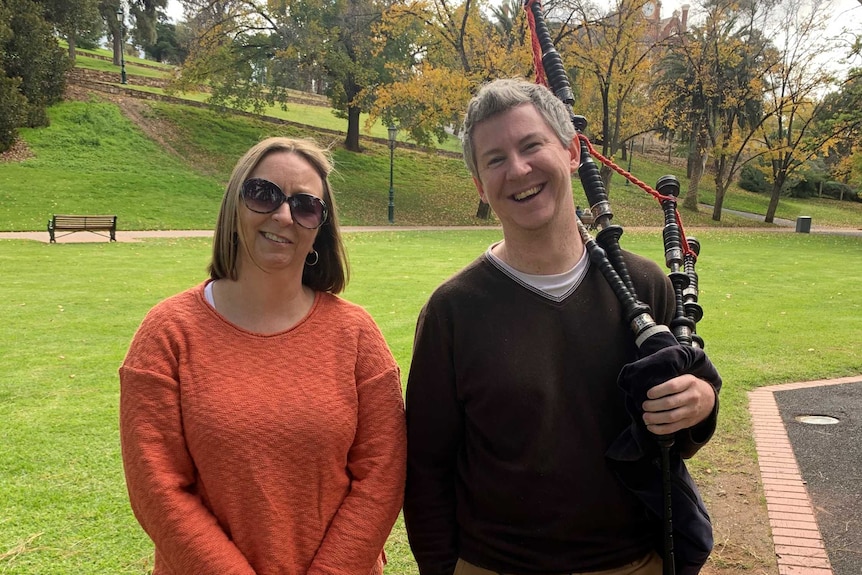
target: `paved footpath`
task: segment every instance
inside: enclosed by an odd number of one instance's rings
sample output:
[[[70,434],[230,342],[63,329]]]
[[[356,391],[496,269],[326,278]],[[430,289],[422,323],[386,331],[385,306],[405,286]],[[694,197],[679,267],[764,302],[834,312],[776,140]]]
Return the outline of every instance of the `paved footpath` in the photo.
[[[749,392],[749,404],[762,482],[780,575],[859,575],[862,571],[862,414],[862,375],[854,377],[766,386]]]
[[[116,235],[117,242],[137,242],[145,239],[156,238],[201,237],[212,237],[213,230],[158,230],[124,231],[117,230]],[[455,231],[484,229],[489,230],[500,230],[500,226],[424,226],[420,227],[406,226],[340,226],[342,233],[386,231],[392,232],[405,231]],[[56,233],[57,243],[82,243],[103,242],[109,240],[106,234],[85,231],[66,234]],[[39,232],[30,231],[26,232],[0,232],[0,239],[21,239],[38,241],[44,243],[49,243],[49,235],[47,231]]]
[[[481,230],[501,230],[500,226],[390,226],[341,226],[342,233],[387,231],[391,232],[406,231],[458,231]],[[212,237],[212,230],[149,230],[133,231],[117,230],[116,235],[117,242],[135,242],[150,238],[203,237]],[[86,243],[107,241],[107,235],[91,232],[76,232],[74,233],[57,235],[57,243]],[[22,239],[49,243],[48,231],[29,231],[25,232],[0,232],[0,239]],[[813,226],[810,234],[828,234],[857,236],[862,237],[862,228],[834,228]],[[793,233],[794,229],[786,225],[772,228],[703,228],[707,229],[721,229],[732,231],[750,230],[756,232]],[[628,226],[628,230],[653,230],[657,228],[639,228]]]

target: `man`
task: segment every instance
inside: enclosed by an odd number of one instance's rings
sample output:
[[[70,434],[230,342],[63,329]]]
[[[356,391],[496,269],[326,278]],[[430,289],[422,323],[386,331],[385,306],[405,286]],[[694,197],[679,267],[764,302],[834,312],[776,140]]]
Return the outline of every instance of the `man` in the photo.
[[[579,147],[568,109],[544,87],[518,80],[498,80],[483,87],[468,106],[462,137],[464,158],[482,200],[490,204],[502,224],[503,239],[435,291],[420,314],[407,389],[408,475],[404,512],[410,543],[422,575],[453,575],[598,573],[620,575],[661,575],[661,559],[652,549],[661,529],[647,514],[643,504],[620,484],[606,462],[605,450],[631,423],[616,381],[622,367],[637,358],[632,334],[606,281],[588,260],[577,226],[571,176],[580,163]],[[711,436],[716,420],[716,390],[710,382],[685,374],[652,388],[643,406],[646,428],[656,434],[676,434],[676,444],[684,456],[691,456]],[[659,266],[632,254],[625,255],[640,300],[650,305],[658,321],[667,325],[673,314],[673,290]]]

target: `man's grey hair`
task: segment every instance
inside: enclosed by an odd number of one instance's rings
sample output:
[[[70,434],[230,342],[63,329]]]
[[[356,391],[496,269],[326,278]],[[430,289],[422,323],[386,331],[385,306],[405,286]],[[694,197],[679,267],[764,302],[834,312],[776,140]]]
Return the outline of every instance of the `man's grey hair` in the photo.
[[[577,133],[571,119],[571,112],[566,105],[544,86],[521,79],[498,79],[482,86],[478,92],[469,102],[460,136],[465,164],[473,177],[478,179],[475,152],[473,145],[473,129],[480,123],[498,114],[527,103],[532,103],[555,133],[564,147],[568,148]]]

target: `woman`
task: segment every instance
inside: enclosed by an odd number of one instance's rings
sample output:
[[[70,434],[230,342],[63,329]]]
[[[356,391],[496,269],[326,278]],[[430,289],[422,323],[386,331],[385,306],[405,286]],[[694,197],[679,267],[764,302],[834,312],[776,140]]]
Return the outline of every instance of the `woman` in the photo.
[[[270,137],[250,149],[236,165],[224,195],[215,232],[209,280],[155,306],[141,324],[121,368],[120,424],[123,462],[133,512],[156,546],[154,575],[380,574],[386,558],[381,551],[402,504],[406,442],[399,370],[377,326],[364,310],[337,297],[347,281],[347,265],[328,179],[332,166],[326,153],[309,141]]]

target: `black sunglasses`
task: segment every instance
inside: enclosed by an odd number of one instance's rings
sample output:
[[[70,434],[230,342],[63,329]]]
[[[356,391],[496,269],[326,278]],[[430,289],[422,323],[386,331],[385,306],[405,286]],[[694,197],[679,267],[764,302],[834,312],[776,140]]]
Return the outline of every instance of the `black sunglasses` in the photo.
[[[311,194],[301,193],[289,196],[285,195],[279,186],[272,182],[259,178],[253,178],[245,181],[242,186],[241,195],[243,201],[247,208],[257,213],[267,214],[275,211],[284,203],[288,204],[293,221],[307,229],[317,229],[326,222],[328,215],[328,208],[323,200]]]

